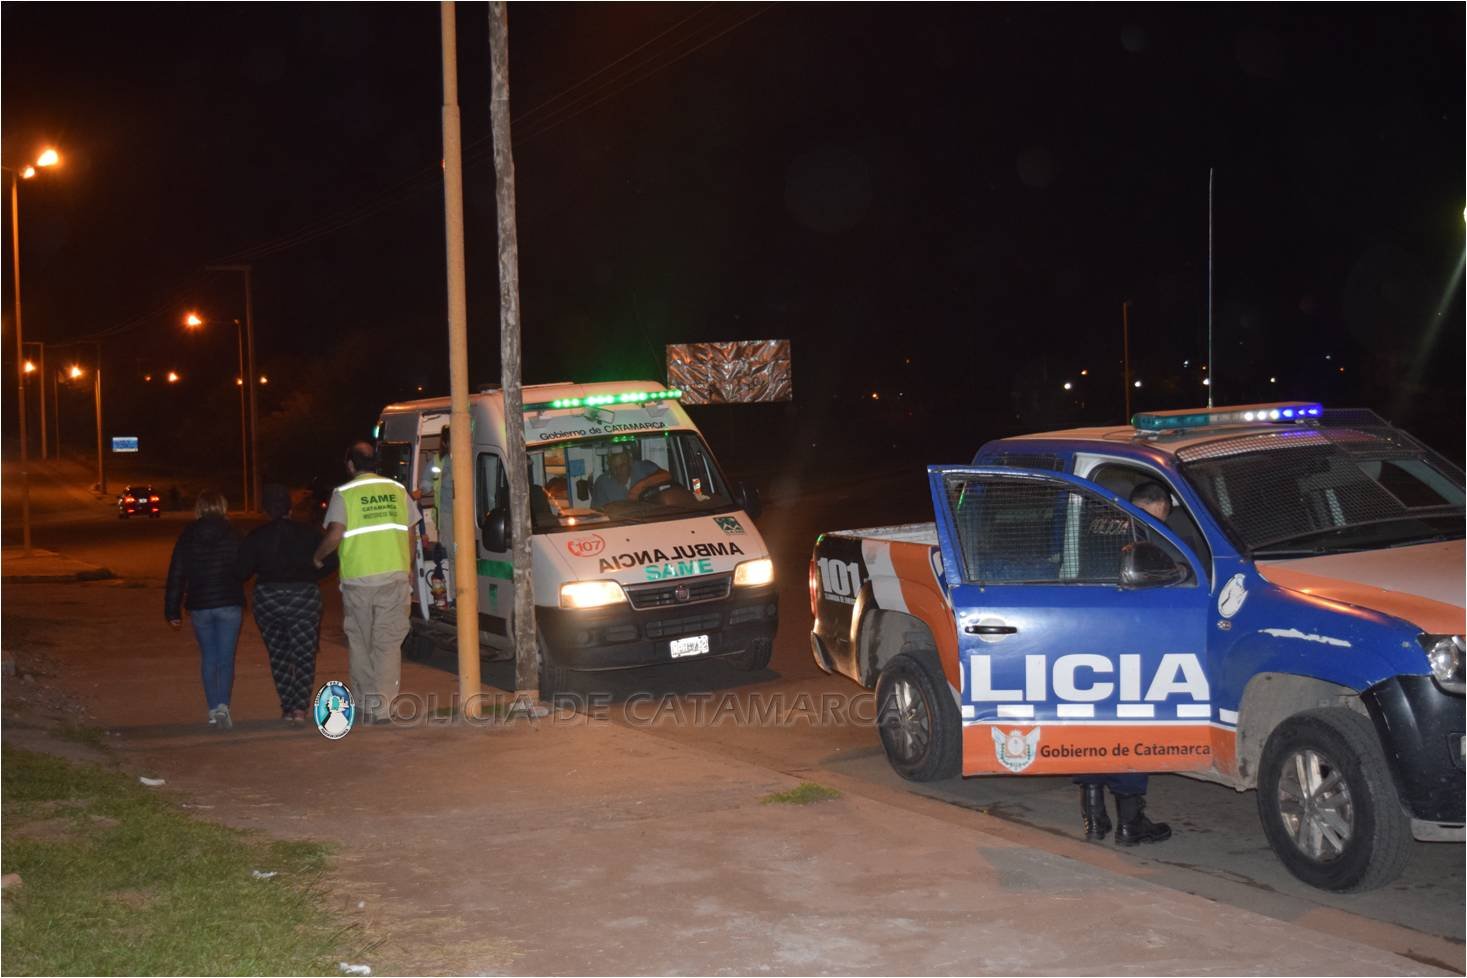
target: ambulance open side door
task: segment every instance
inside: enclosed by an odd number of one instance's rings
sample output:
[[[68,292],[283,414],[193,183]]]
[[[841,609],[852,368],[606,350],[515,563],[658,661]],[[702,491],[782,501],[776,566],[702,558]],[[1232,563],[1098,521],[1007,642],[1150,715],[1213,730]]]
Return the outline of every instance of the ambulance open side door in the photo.
[[[959,643],[964,774],[1058,774],[1198,770],[1211,768],[1213,703],[1206,648],[1212,608],[1205,571],[1195,555],[1164,525],[1097,485],[1064,473],[1010,468],[933,466],[928,469],[947,588]]]

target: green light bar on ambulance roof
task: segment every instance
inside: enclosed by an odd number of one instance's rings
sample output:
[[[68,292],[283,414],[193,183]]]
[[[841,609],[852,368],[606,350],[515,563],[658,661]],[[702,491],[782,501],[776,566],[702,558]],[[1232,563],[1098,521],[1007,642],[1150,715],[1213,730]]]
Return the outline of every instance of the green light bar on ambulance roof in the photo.
[[[1319,418],[1322,413],[1322,404],[1315,402],[1276,402],[1229,407],[1139,413],[1132,416],[1131,424],[1139,430],[1156,432],[1181,430],[1209,426],[1266,422],[1290,422]]]
[[[616,405],[637,404],[654,401],[681,399],[683,393],[679,388],[659,391],[640,391],[611,394],[592,395],[581,398],[562,398],[546,402],[526,403],[524,407],[525,412]]]

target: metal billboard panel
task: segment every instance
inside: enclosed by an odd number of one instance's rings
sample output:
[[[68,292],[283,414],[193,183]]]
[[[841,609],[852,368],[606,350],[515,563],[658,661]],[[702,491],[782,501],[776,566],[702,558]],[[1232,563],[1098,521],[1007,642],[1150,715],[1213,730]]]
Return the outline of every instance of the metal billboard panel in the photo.
[[[683,391],[682,404],[721,404],[789,401],[793,399],[790,340],[759,340],[680,344],[671,344],[666,347],[668,385]]]

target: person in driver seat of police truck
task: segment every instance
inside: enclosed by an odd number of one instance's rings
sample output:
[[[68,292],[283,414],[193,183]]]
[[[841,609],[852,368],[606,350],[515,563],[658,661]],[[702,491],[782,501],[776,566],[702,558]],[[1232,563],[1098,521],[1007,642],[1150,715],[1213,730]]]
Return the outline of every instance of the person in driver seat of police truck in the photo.
[[[628,500],[636,501],[644,491],[670,481],[670,475],[650,460],[633,460],[629,450],[623,449],[608,455],[608,470],[595,480],[592,491],[592,507],[600,509],[610,502]]]
[[[1149,776],[1143,773],[1075,776],[1074,781],[1082,787],[1081,802],[1082,819],[1086,839],[1103,840],[1112,827],[1105,805],[1105,790],[1108,786],[1116,801],[1117,819],[1115,842],[1121,845],[1162,842],[1170,838],[1171,831],[1168,823],[1153,823],[1144,813]],[[1148,480],[1138,484],[1130,494],[1130,503],[1165,524],[1173,506],[1168,490],[1157,482]]]

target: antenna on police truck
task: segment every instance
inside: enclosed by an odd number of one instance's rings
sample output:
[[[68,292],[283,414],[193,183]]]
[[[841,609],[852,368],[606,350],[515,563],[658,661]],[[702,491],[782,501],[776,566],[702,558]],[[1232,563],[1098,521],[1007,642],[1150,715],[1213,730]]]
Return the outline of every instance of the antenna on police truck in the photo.
[[[1208,335],[1207,366],[1207,406],[1211,409],[1214,405],[1214,392],[1216,385],[1216,371],[1213,356],[1213,208],[1214,168],[1209,167],[1208,205],[1208,272],[1207,295],[1207,331]]]

